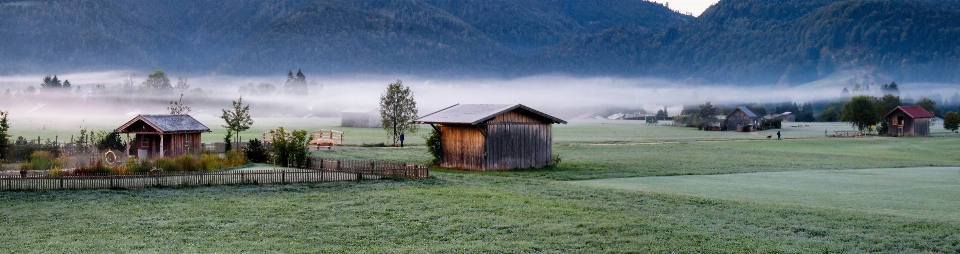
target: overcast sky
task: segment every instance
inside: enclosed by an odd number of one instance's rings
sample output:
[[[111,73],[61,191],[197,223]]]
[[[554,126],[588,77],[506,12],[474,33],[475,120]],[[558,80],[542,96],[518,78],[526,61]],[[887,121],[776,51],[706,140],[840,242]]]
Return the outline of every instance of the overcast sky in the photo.
[[[653,2],[662,3],[669,3],[669,8],[671,9],[680,11],[681,13],[685,13],[690,12],[693,16],[698,16],[706,9],[713,4],[718,2],[718,0],[653,0]]]

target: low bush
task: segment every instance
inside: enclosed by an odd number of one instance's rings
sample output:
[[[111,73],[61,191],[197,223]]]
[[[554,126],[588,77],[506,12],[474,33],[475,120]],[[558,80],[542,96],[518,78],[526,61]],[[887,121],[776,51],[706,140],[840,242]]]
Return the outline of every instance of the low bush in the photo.
[[[152,170],[155,166],[153,162],[149,160],[142,160],[132,159],[126,161],[125,164],[126,171],[131,172],[137,173],[148,172]]]
[[[28,164],[30,169],[35,170],[47,170],[56,168],[60,168],[64,167],[65,162],[65,158],[61,158],[48,151],[35,151],[29,156],[29,160]]]
[[[103,160],[95,159],[90,161],[87,165],[82,166],[78,166],[77,168],[73,170],[72,174],[79,175],[104,174],[118,173],[113,168],[103,165]]]

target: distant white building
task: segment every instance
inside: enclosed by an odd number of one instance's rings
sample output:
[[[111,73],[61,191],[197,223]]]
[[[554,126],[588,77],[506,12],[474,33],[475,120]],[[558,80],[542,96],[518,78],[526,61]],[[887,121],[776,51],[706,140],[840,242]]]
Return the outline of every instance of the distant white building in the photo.
[[[347,110],[341,112],[341,126],[346,127],[373,128],[378,128],[382,127],[382,123],[380,115],[380,109],[374,110]]]

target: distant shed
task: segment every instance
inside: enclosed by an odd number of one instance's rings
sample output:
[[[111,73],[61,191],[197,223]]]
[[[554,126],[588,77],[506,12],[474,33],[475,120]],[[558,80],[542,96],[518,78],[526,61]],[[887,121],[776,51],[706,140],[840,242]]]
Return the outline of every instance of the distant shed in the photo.
[[[548,166],[552,163],[552,124],[566,124],[567,122],[520,104],[513,105],[505,104],[458,104],[416,119],[413,123],[429,124],[440,132],[441,140],[441,167],[484,171],[529,168],[540,168]]]
[[[930,123],[930,119],[935,116],[920,106],[899,106],[886,114],[884,118],[885,118],[889,125],[889,133],[900,136],[930,136],[930,131],[929,127]]]
[[[354,110],[350,110],[346,111],[341,111],[341,126],[346,127],[371,128],[380,128],[382,124],[381,118],[379,110],[362,111]]]
[[[161,157],[171,157],[201,151],[201,132],[211,132],[209,128],[188,115],[139,115],[117,129],[117,133],[126,133],[128,147],[135,147],[137,151],[137,157],[141,159],[149,159]],[[135,134],[135,138],[132,143],[129,137],[131,133]]]
[[[727,115],[723,125],[726,130],[735,131],[753,131],[760,126],[762,118],[757,115],[749,109],[745,107],[741,106],[736,108]]]

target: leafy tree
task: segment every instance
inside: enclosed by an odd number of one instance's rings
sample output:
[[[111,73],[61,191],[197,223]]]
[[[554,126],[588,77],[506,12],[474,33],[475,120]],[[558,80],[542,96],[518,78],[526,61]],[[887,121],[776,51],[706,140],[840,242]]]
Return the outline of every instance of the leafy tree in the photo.
[[[915,105],[920,106],[932,114],[936,116],[940,116],[940,112],[938,108],[936,108],[936,102],[933,100],[929,98],[925,97],[923,97],[915,103]]]
[[[944,118],[943,127],[947,130],[948,130],[952,131],[956,133],[959,128],[960,130],[960,114],[951,111],[946,114]]]
[[[699,104],[698,124],[700,126],[704,126],[712,122],[717,121],[717,113],[718,109],[712,105],[710,101],[708,101],[704,104]]]
[[[380,96],[380,112],[382,120],[382,125],[384,129],[391,136],[395,147],[398,141],[399,134],[404,133],[416,133],[419,126],[411,122],[416,118],[418,113],[415,100],[411,91],[408,87],[403,86],[401,79],[396,82],[389,84],[386,92]]]
[[[881,98],[873,98],[875,106],[875,112],[877,115],[877,119],[880,119],[882,121],[886,113],[890,112],[897,107],[902,105],[902,102],[898,96],[891,94],[886,94]],[[882,122],[880,127],[885,129],[886,127]],[[880,134],[884,134],[885,131],[879,130]]]
[[[237,101],[233,101],[233,110],[229,111],[223,108],[221,117],[227,124],[221,126],[236,133],[235,141],[240,142],[240,137],[239,133],[248,129],[254,123],[249,113],[249,105],[244,106],[242,103],[242,95]]]
[[[840,120],[841,110],[843,104],[838,102],[834,102],[827,104],[821,112],[821,113],[817,118],[818,121],[823,122],[835,122]]]
[[[287,80],[283,87],[286,94],[290,95],[307,96],[309,93],[309,89],[307,85],[306,78],[302,71],[300,69],[295,76],[291,70],[288,74]]]
[[[148,75],[148,77],[141,85],[144,89],[156,91],[166,91],[174,89],[169,79],[162,70],[158,70],[153,73]]]
[[[167,110],[169,110],[171,115],[182,115],[189,114],[190,111],[191,113],[191,108],[189,106],[185,106],[182,101],[183,95],[182,93],[179,100],[177,101],[170,101],[170,105]]]
[[[0,111],[0,162],[7,159],[6,155],[10,144],[9,137],[9,130],[10,126],[8,120],[8,111]]]
[[[870,127],[880,121],[877,115],[873,101],[870,96],[862,95],[851,97],[851,100],[842,106],[842,110],[841,121],[847,122],[860,131],[868,131]]]
[[[189,84],[187,79],[183,77],[178,77],[178,81],[175,87],[177,91],[181,92],[181,93],[185,92],[189,90],[191,85]]]
[[[850,97],[850,93],[846,87],[845,86],[841,92],[840,96],[840,100],[842,101],[849,101]]]

